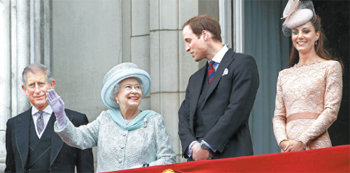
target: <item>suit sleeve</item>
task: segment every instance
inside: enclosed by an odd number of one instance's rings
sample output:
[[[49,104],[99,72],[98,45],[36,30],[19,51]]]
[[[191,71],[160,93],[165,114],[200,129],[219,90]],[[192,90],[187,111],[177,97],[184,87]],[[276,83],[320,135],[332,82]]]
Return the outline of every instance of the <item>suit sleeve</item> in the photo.
[[[191,79],[190,77],[188,86],[187,86],[185,99],[182,103],[178,113],[179,117],[179,125],[178,123],[179,132],[178,132],[181,142],[182,148],[182,152],[184,157],[188,157],[187,153],[187,149],[192,141],[195,141],[196,139],[193,134],[190,128],[189,122],[190,108],[190,102],[191,94],[189,90]]]
[[[10,119],[7,123],[6,134],[6,164],[5,171],[3,172],[7,173],[16,172],[15,165],[14,154],[12,148],[12,143],[11,136],[12,127],[10,121]]]
[[[223,115],[219,118],[217,122],[214,126],[206,135],[203,139],[213,148],[218,150],[220,152],[224,151],[224,146],[228,143],[231,137],[237,134],[241,127],[247,124],[249,118],[250,112],[254,103],[255,98],[259,84],[259,79],[257,67],[254,59],[250,56],[240,56],[235,59],[230,69],[233,70],[232,86],[229,101],[229,103],[226,108]]]
[[[77,172],[81,173],[90,172],[94,172],[94,164],[92,150],[91,148],[83,150],[78,149],[78,153],[76,165],[77,169]],[[81,121],[81,125],[80,123],[79,126],[88,124],[88,120],[85,114],[84,113]]]

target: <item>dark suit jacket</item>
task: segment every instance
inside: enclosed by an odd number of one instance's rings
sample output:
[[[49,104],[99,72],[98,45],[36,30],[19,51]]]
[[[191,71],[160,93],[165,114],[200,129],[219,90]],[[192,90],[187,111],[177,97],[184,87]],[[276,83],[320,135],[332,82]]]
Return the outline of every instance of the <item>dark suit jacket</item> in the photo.
[[[203,117],[206,129],[203,139],[213,148],[217,150],[214,154],[212,158],[223,158],[247,155],[253,155],[253,149],[248,124],[249,115],[253,105],[259,84],[259,80],[257,68],[255,61],[252,56],[236,53],[229,49],[221,61],[213,79],[210,84],[204,101],[204,105],[199,116]],[[187,157],[187,150],[191,142],[197,140],[194,128],[194,117],[198,107],[198,101],[202,87],[203,80],[205,80],[208,64],[191,75],[186,91],[186,96],[179,110],[179,136],[181,141],[184,157]],[[227,74],[223,75],[226,70]]]
[[[6,135],[6,149],[7,153],[6,158],[6,165],[5,172],[25,172],[28,157],[29,147],[29,131],[31,120],[31,109],[28,110],[8,120],[7,124]],[[93,157],[91,149],[83,150],[71,147],[65,144],[56,133],[53,132],[51,135],[51,142],[50,165],[50,172],[74,172],[76,166],[78,172],[94,172],[93,164]],[[87,124],[88,120],[85,114],[82,114],[71,110],[65,109],[67,116],[70,120],[75,126],[79,126],[83,124]],[[55,115],[52,113],[52,117],[55,121]]]

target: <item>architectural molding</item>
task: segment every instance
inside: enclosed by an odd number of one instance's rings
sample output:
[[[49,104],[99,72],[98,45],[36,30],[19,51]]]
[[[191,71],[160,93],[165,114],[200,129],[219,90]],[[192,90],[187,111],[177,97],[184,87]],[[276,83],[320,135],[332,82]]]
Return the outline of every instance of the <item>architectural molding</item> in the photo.
[[[0,170],[4,170],[5,168],[6,149],[5,148],[5,139],[6,123],[11,113],[11,76],[10,69],[11,71],[10,64],[10,20],[9,21],[10,15],[10,4],[9,0],[0,1],[0,59],[0,109],[1,113],[0,120]]]
[[[28,109],[30,105],[21,87],[22,83],[22,72],[25,66],[31,63],[41,63],[51,68],[51,45],[50,6],[51,0],[2,0],[0,3],[0,43],[0,71],[0,110],[2,114],[0,118],[0,169],[4,171],[5,165],[6,152],[5,147],[5,139],[6,123],[8,119]]]
[[[230,47],[232,47],[232,0],[219,0],[219,21],[221,28],[222,32],[222,42]]]
[[[233,0],[233,49],[237,52],[244,52],[244,1],[242,0]]]

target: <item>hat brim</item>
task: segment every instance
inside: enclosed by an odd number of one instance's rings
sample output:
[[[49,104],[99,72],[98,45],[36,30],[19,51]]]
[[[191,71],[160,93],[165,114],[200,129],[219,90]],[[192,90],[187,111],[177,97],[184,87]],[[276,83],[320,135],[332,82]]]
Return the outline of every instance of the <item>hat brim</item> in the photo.
[[[116,74],[111,76],[104,85],[101,92],[101,97],[104,104],[108,107],[113,109],[114,108],[119,108],[119,105],[117,105],[114,99],[112,100],[113,91],[114,87],[118,84],[123,80],[129,78],[136,78],[140,80],[142,87],[142,98],[143,98],[149,93],[151,84],[151,79],[148,73],[143,70],[137,69],[133,69],[131,70],[124,70],[123,73]]]

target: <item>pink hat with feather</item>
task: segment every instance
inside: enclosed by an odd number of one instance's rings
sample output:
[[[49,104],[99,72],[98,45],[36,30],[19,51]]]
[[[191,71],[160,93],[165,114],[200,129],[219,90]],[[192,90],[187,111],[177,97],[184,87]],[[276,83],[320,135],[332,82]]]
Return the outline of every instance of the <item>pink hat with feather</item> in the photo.
[[[315,16],[316,16],[313,4],[311,0],[289,0],[283,12],[283,16],[282,19],[286,19],[285,20],[282,25],[282,30],[284,35],[286,36],[290,36],[291,34],[291,29],[304,24],[311,20],[315,20]]]

